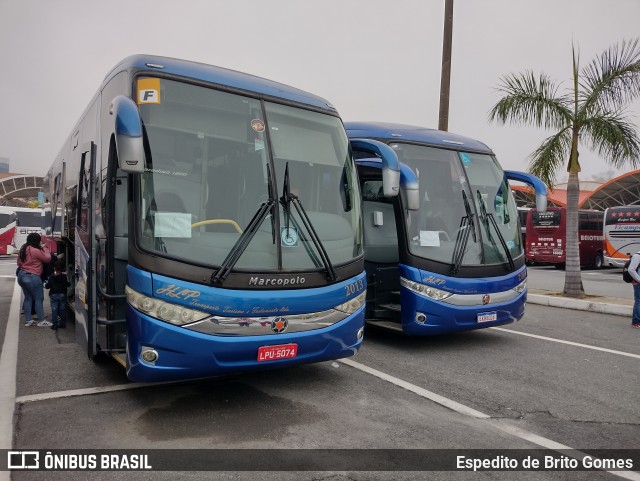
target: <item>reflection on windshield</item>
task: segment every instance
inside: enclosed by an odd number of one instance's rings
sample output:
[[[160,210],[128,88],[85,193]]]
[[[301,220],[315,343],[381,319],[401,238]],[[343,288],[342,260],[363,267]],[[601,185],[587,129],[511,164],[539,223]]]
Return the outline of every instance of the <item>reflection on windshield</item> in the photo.
[[[282,207],[275,204],[255,220],[255,215],[265,203],[278,198],[285,165],[290,164],[290,191],[299,197],[332,265],[345,263],[361,255],[360,211],[353,163],[349,157],[347,138],[339,118],[331,116],[168,80],[162,79],[161,104],[143,104],[139,106],[150,149],[145,173],[141,176],[140,233],[143,247],[164,255],[214,267],[224,264],[240,268],[281,269],[322,269],[324,264],[317,262],[318,251],[307,235],[296,231],[295,225],[303,222],[294,210],[291,216],[291,227],[284,237],[276,226],[284,226]],[[256,225],[249,227],[253,218]]]
[[[396,152],[400,161],[410,166],[419,178],[421,204],[419,211],[407,211],[407,229],[409,233],[409,249],[412,254],[429,259],[453,265],[456,271],[459,266],[504,263],[523,254],[521,241],[517,226],[516,205],[502,170],[493,157],[488,155],[459,152],[412,144],[394,143],[392,147]],[[496,227],[492,226],[488,216],[485,222],[475,222],[482,208],[495,219]],[[508,256],[499,238],[503,237]],[[467,200],[467,208],[463,199]]]

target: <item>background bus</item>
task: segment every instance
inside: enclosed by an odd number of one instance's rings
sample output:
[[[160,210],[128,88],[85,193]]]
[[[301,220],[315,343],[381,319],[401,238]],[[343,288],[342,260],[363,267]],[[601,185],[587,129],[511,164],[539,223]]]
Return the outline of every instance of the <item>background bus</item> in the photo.
[[[361,187],[364,223],[365,265],[368,281],[366,319],[369,324],[399,331],[411,335],[429,335],[484,328],[514,322],[523,317],[527,292],[525,259],[515,201],[507,179],[533,184],[541,209],[546,208],[546,188],[540,180],[530,174],[503,171],[490,148],[479,141],[442,131],[404,125],[367,122],[346,122],[346,127],[356,156]],[[366,138],[381,141],[396,154],[401,163],[400,196],[390,198],[383,195],[383,173],[381,160],[359,151],[359,142]]]
[[[608,208],[605,210],[604,219],[604,260],[606,265],[617,267],[622,267],[633,253],[640,251],[640,206],[635,205]]]
[[[17,223],[15,211],[13,207],[5,206],[0,206],[0,255],[13,254],[15,251],[15,240],[16,225]]]
[[[43,210],[39,208],[34,208],[12,207],[15,212],[17,222],[14,243],[17,251],[25,243],[28,234],[33,233],[43,234],[42,228],[43,216]]]
[[[564,268],[566,261],[566,208],[551,207],[545,212],[540,212],[535,209],[530,210],[527,217],[526,232],[526,258],[528,262],[544,264],[552,264],[559,268]],[[590,210],[579,210],[579,246],[580,262],[582,266],[589,266],[600,268],[604,265],[603,250],[603,232],[604,216],[603,212]]]
[[[51,208],[51,216],[62,214],[62,246],[74,286],[70,299],[77,337],[92,358],[103,351],[125,365],[130,380],[156,381],[205,377],[348,357],[356,353],[363,340],[365,284],[360,201],[356,169],[342,121],[329,101],[276,82],[217,67],[170,58],[137,55],[125,59],[108,74],[42,181]],[[388,191],[398,194],[398,159],[392,152],[384,157],[389,172]]]

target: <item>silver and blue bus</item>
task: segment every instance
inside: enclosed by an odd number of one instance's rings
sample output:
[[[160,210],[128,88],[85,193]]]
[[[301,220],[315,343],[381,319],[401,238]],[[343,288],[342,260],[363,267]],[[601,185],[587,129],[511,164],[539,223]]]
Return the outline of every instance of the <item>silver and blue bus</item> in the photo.
[[[52,232],[56,216],[60,215],[61,235],[58,253],[64,253],[73,288],[68,297],[75,322],[76,337],[92,359],[104,352],[123,364],[132,381],[163,381],[206,377],[343,358],[356,353],[363,339],[365,288],[363,233],[357,172],[344,126],[334,107],[324,99],[288,86],[231,70],[177,59],[138,55],[125,58],[107,76],[60,150],[44,181]],[[383,153],[391,195],[398,193],[399,166],[394,153]],[[373,140],[363,147],[374,155],[381,147]]]
[[[412,126],[382,123],[346,122],[346,127],[355,154],[361,187],[367,281],[366,314],[367,323],[413,335],[427,335],[477,329],[511,323],[523,317],[527,292],[525,258],[518,213],[508,180],[524,182],[534,186],[538,208],[544,211],[547,202],[545,185],[535,176],[518,172],[503,171],[491,149],[481,142],[446,132]],[[382,160],[358,149],[361,141],[364,150],[371,139],[381,142],[395,153],[400,163],[400,196],[390,197],[382,195],[383,181]]]

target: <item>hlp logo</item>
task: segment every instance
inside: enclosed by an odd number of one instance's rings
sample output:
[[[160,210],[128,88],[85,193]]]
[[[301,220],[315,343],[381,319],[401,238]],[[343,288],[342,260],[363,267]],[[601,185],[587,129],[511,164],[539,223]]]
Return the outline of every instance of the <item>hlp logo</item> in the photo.
[[[39,451],[8,451],[7,456],[7,467],[9,470],[16,469],[14,470],[25,469],[39,469]]]
[[[161,104],[160,87],[160,79],[156,78],[142,78],[138,80],[138,104]]]

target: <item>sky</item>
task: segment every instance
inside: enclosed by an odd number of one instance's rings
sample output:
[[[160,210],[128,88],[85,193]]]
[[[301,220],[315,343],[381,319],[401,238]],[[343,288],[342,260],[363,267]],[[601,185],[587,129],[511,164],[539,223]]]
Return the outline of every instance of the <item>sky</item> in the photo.
[[[0,0],[0,157],[10,158],[11,172],[44,175],[108,71],[124,57],[138,53],[175,57],[234,69],[291,85],[324,97],[336,107],[344,121],[383,121],[437,128],[438,122],[444,7],[445,0],[261,0]],[[455,0],[454,5],[449,131],[481,140],[493,149],[504,169],[527,170],[530,153],[551,133],[535,128],[489,123],[488,112],[501,96],[496,88],[502,75],[529,70],[546,74],[570,88],[572,45],[578,46],[583,67],[609,47],[625,39],[640,38],[640,0]],[[611,170],[601,158],[583,148],[580,154],[583,181]],[[635,102],[628,111],[640,131],[640,102]]]

